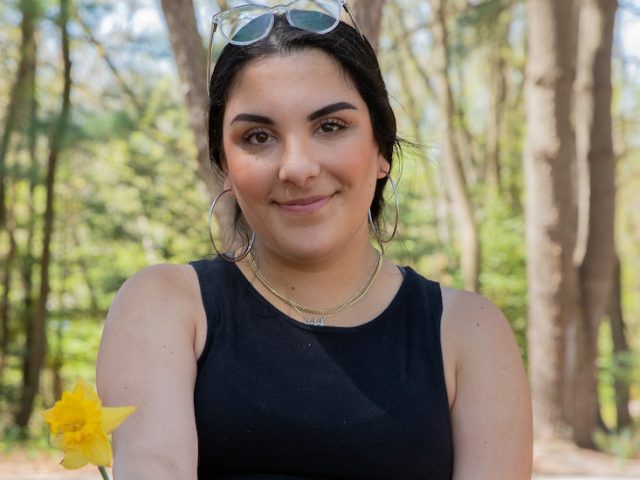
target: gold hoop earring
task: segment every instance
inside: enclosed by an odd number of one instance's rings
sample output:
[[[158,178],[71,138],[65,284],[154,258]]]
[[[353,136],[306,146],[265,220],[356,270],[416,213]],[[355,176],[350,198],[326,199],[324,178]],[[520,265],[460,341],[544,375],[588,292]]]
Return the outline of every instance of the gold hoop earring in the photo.
[[[387,239],[383,239],[375,224],[372,217],[371,211],[369,208],[368,214],[368,218],[371,230],[376,240],[381,248],[383,249],[383,244],[391,242],[396,235],[399,221],[399,206],[398,193],[397,188],[395,183],[390,175],[387,176],[392,188],[394,195],[395,219],[393,229],[391,235]]]
[[[249,254],[253,247],[255,240],[255,232],[252,232],[249,242],[241,252],[237,255],[222,252],[217,248],[212,231],[212,220],[215,207],[222,196],[227,193],[231,192],[231,189],[226,189],[219,193],[214,199],[209,210],[208,221],[208,228],[210,240],[214,250],[219,257],[226,261],[233,263],[237,262],[245,258]]]

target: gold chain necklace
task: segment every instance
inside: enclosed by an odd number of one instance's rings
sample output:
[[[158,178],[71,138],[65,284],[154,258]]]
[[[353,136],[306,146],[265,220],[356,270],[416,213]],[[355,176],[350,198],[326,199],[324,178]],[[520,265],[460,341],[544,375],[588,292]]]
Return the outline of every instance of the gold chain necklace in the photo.
[[[270,285],[259,270],[254,258],[253,254],[249,254],[249,263],[252,271],[265,288],[278,298],[298,311],[317,315],[326,316],[340,312],[352,306],[364,298],[371,288],[381,269],[382,263],[382,253],[378,252],[377,261],[372,271],[364,284],[356,294],[340,305],[326,308],[319,308],[307,307],[287,298]],[[305,317],[305,322],[308,320]]]

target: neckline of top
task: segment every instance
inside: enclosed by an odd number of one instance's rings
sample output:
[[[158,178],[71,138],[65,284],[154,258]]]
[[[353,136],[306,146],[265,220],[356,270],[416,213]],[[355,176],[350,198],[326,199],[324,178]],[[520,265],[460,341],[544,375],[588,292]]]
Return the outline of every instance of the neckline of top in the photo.
[[[316,332],[339,333],[351,333],[360,331],[366,329],[388,317],[390,312],[400,300],[406,290],[409,276],[412,271],[410,267],[397,266],[402,276],[402,282],[389,303],[381,312],[371,319],[361,324],[353,326],[347,326],[327,325],[323,326],[317,325],[307,324],[292,317],[281,311],[265,298],[245,276],[236,264],[229,264],[232,272],[240,278],[243,288],[256,300],[264,307],[270,310],[278,319],[283,320],[292,325],[302,329]]]

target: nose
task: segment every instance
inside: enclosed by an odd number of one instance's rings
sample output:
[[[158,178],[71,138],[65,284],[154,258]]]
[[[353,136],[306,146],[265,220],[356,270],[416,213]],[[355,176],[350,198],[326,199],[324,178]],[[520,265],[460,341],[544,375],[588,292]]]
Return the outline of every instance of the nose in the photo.
[[[320,171],[320,166],[315,157],[313,151],[309,146],[307,142],[296,140],[290,140],[285,142],[283,149],[279,167],[279,180],[283,182],[289,182],[298,187],[304,187],[309,180],[317,176]]]

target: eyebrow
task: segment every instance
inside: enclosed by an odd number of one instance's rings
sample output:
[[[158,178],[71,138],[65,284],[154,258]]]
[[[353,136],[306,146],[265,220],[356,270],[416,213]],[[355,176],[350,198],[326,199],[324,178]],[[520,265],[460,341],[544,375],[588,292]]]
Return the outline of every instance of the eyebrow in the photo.
[[[342,110],[358,110],[355,106],[347,102],[336,102],[338,103],[331,104],[321,108],[313,112],[307,116],[307,121],[312,121],[323,116]],[[274,120],[267,116],[249,113],[240,113],[234,117],[230,124],[242,121],[260,123],[268,125],[273,125],[275,124]]]
[[[348,109],[353,110],[358,110],[355,106],[347,102],[338,102],[321,108],[312,113],[308,115],[307,120],[312,121],[323,116],[342,110]]]
[[[273,125],[274,121],[270,118],[266,116],[256,114],[246,113],[239,113],[231,122],[231,124],[242,121],[246,122],[263,123],[261,124]]]

